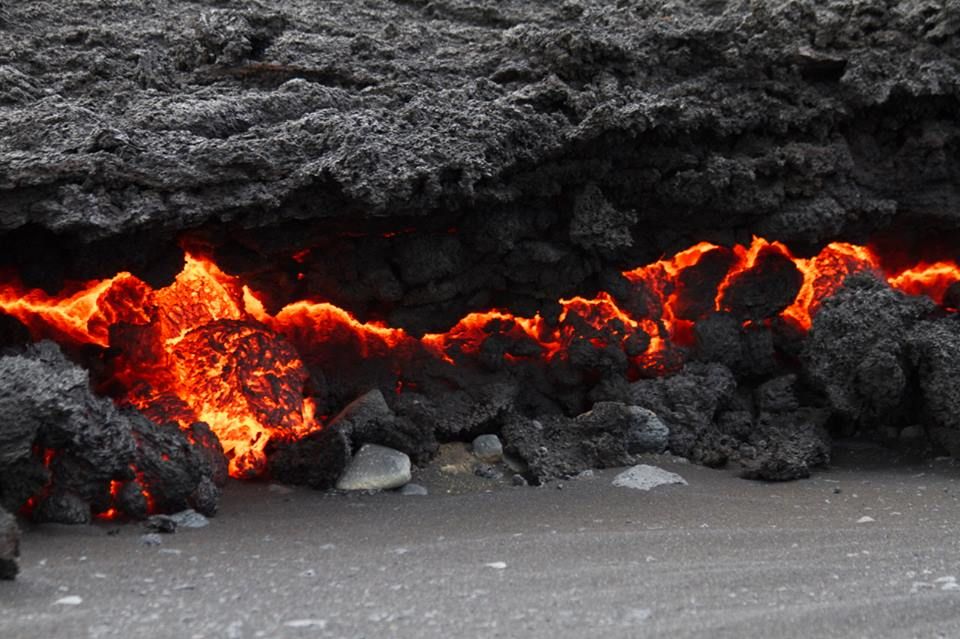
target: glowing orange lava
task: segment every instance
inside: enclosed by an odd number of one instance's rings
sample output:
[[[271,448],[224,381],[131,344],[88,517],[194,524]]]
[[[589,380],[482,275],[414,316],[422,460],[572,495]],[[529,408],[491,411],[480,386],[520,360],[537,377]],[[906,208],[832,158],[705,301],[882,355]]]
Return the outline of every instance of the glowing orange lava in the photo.
[[[798,295],[781,315],[807,330],[822,301],[834,293],[849,274],[866,271],[884,275],[891,286],[913,295],[925,294],[942,303],[947,287],[960,280],[960,267],[950,261],[922,265],[886,274],[878,257],[866,247],[834,242],[812,258],[795,258],[785,245],[755,237],[750,245],[727,248],[704,242],[657,262],[622,273],[633,292],[625,298],[607,292],[561,300],[558,319],[549,322],[539,315],[524,318],[499,309],[470,313],[445,332],[414,337],[402,329],[360,321],[345,310],[327,302],[297,301],[271,315],[253,290],[203,256],[187,253],[182,271],[169,286],[155,290],[128,272],[110,279],[71,286],[58,296],[23,288],[12,278],[0,286],[0,311],[20,320],[36,339],[48,337],[66,344],[93,344],[115,351],[111,381],[119,402],[134,405],[157,422],[174,421],[185,429],[198,420],[208,423],[227,452],[232,476],[253,476],[264,472],[266,444],[276,440],[294,440],[321,428],[308,390],[309,376],[304,361],[313,345],[332,343],[348,345],[359,358],[382,358],[424,352],[454,366],[479,353],[493,335],[505,343],[521,345],[502,354],[510,365],[568,357],[571,347],[622,348],[635,370],[649,375],[669,372],[676,347],[689,343],[694,322],[707,313],[724,310],[724,294],[737,279],[759,267],[762,256],[790,259],[803,277]],[[310,251],[300,251],[292,259],[301,263]],[[397,389],[405,387],[398,374]]]

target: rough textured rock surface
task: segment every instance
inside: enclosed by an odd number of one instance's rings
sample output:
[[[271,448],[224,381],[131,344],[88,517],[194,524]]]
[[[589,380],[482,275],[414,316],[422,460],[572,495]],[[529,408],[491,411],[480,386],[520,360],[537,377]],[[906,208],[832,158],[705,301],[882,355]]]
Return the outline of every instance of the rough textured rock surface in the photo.
[[[207,514],[215,514],[221,485],[225,478],[225,462],[220,444],[205,425],[193,426],[193,443],[174,425],[157,426],[135,411],[117,409],[109,399],[96,397],[90,389],[88,372],[67,360],[53,342],[40,342],[19,355],[0,357],[0,505],[15,511],[33,497],[32,518],[63,523],[87,523],[93,515],[115,508],[133,518],[147,515],[146,490],[159,511],[177,512],[191,506]],[[116,501],[112,494],[112,482],[117,484]]]
[[[322,299],[416,334],[445,330],[471,310],[499,308],[556,322],[559,297],[605,289],[631,310],[651,303],[641,290],[618,290],[618,272],[706,239],[727,245],[756,233],[787,242],[800,254],[838,238],[860,242],[887,232],[914,243],[929,228],[953,254],[960,234],[960,26],[955,1],[856,2],[709,0],[566,1],[562,3],[469,0],[333,2],[208,0],[162,3],[39,0],[0,7],[0,267],[13,266],[26,286],[57,291],[67,279],[88,279],[130,270],[151,284],[167,283],[183,261],[176,239],[203,246],[227,272],[242,275],[270,310],[295,299]],[[751,476],[779,479],[801,476],[826,458],[825,405],[853,430],[873,430],[917,408],[927,428],[951,448],[957,411],[945,390],[954,381],[956,329],[878,285],[856,284],[824,308],[805,351],[794,330],[769,319],[799,286],[797,269],[774,258],[770,269],[739,279],[722,300],[722,314],[690,294],[681,313],[698,318],[689,365],[668,361],[671,377],[629,383],[626,352],[580,325],[568,359],[545,371],[509,372],[504,362],[533,355],[537,347],[492,330],[479,348],[480,373],[448,375],[426,371],[395,400],[395,367],[320,357],[307,363],[319,383],[326,416],[376,386],[333,425],[297,443],[273,443],[269,472],[281,480],[328,487],[363,444],[390,445],[422,463],[442,440],[465,440],[501,429],[538,475],[547,476],[621,462],[648,443],[623,430],[623,422],[572,418],[602,400],[646,407],[663,421],[671,451],[712,466],[739,460]],[[189,460],[210,471],[191,488],[193,505],[204,510],[216,501],[217,458],[178,449],[178,471],[159,465],[156,452],[176,445],[178,432],[113,411],[80,443],[96,453],[53,456],[48,469],[35,445],[57,451],[85,433],[52,434],[34,418],[0,423],[0,503],[16,503],[59,478],[34,511],[41,517],[81,520],[105,506],[104,486],[120,477],[119,502],[129,514],[147,508],[128,465],[140,464],[176,487],[194,481]],[[0,320],[0,346],[22,344],[22,326]],[[680,289],[709,289],[718,270],[705,267]],[[78,401],[98,416],[108,410],[84,393]],[[178,487],[160,497],[171,508],[183,501]]]
[[[911,368],[908,356],[907,341],[914,324],[934,308],[929,299],[908,297],[894,291],[874,277],[868,275],[849,278],[847,286],[825,302],[815,319],[805,345],[804,360],[807,372],[812,381],[824,390],[834,411],[856,429],[872,432],[902,421],[906,413],[912,410]]]
[[[14,579],[18,572],[17,559],[19,555],[19,530],[13,517],[0,506],[0,580],[7,580]]]
[[[673,453],[707,465],[723,465],[727,460],[734,444],[715,427],[715,420],[724,404],[730,401],[736,389],[736,382],[729,369],[717,364],[690,364],[678,375],[648,380],[641,380],[631,385],[630,392],[631,403],[650,409],[660,417],[670,429],[669,447]]]
[[[597,402],[591,410],[572,419],[559,415],[548,415],[532,420],[513,413],[504,419],[503,430],[507,452],[523,461],[527,466],[531,479],[539,481],[572,476],[584,470],[628,465],[634,463],[633,455],[648,452],[660,452],[665,447],[668,433],[664,424],[648,410],[618,402]]]
[[[910,360],[916,368],[920,393],[921,418],[926,421],[931,438],[955,456],[960,456],[960,395],[956,392],[960,381],[960,324],[957,317],[953,316],[934,321],[924,321],[915,326],[908,338]]]
[[[402,2],[195,1],[177,4],[73,0],[5,4],[0,29],[0,228],[5,259],[20,265],[33,284],[55,289],[63,275],[90,277],[126,268],[151,280],[169,277],[177,259],[172,237],[184,229],[207,227],[237,268],[333,238],[336,242],[308,260],[303,286],[364,314],[385,302],[444,310],[427,319],[393,308],[391,320],[422,330],[446,322],[485,295],[511,290],[510,305],[549,300],[589,285],[609,259],[637,264],[700,240],[727,242],[758,232],[802,246],[842,237],[859,238],[896,221],[960,227],[960,128],[957,124],[960,30],[954,2],[847,2],[714,0],[605,2],[574,0],[546,7],[534,0]],[[273,227],[271,235],[241,232],[240,228]]]

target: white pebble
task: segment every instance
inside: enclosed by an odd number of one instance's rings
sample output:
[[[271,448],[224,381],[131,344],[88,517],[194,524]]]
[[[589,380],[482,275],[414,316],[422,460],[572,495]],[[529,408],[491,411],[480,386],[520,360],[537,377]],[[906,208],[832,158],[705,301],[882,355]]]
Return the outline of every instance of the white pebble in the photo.
[[[680,476],[654,466],[640,464],[630,468],[617,475],[612,482],[613,486],[648,491],[659,486],[674,484],[686,485],[688,483]]]
[[[875,522],[875,519],[869,516],[864,516],[859,519],[858,519],[856,523],[868,523]]]
[[[81,604],[83,600],[81,597],[74,595],[61,598],[54,602],[54,605],[66,605],[73,606]]]
[[[486,567],[488,567],[499,570],[505,569],[507,566],[506,562],[499,561],[497,562],[493,562],[485,564]]]
[[[284,622],[284,626],[292,628],[314,628],[325,629],[327,625],[327,621],[324,619],[297,619]]]

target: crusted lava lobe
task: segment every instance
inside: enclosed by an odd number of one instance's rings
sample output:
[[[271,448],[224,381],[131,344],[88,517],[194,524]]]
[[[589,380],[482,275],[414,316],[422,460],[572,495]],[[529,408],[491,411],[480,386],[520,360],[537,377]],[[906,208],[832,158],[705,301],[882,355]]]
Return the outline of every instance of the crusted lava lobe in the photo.
[[[203,424],[196,426],[189,435],[174,425],[158,426],[131,409],[118,409],[111,400],[95,396],[90,389],[88,372],[66,359],[58,347],[50,342],[41,342],[25,349],[21,354],[0,357],[0,492],[0,505],[12,510],[21,509],[35,520],[68,523],[87,523],[94,517],[143,517],[149,512],[172,512],[192,507],[211,516],[216,511],[225,471],[222,449]]]

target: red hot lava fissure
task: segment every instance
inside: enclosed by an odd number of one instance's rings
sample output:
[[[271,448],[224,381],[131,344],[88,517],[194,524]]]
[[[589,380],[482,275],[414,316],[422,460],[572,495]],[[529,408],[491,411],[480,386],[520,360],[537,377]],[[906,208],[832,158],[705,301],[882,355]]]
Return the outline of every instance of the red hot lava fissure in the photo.
[[[867,247],[833,242],[812,258],[795,258],[785,245],[755,237],[750,245],[726,248],[704,242],[651,264],[623,273],[643,301],[627,305],[607,293],[559,300],[562,310],[557,323],[498,310],[471,313],[445,332],[418,337],[376,322],[360,322],[347,311],[325,302],[297,301],[270,315],[254,292],[207,257],[186,253],[182,271],[169,286],[155,290],[128,272],[110,279],[75,285],[55,296],[23,288],[12,276],[0,285],[0,310],[22,321],[35,339],[50,338],[62,343],[99,345],[118,352],[111,382],[121,389],[116,401],[135,406],[156,422],[175,421],[185,429],[197,421],[207,422],[220,439],[235,477],[257,476],[265,470],[265,448],[271,440],[294,440],[323,427],[315,414],[315,401],[305,393],[308,374],[301,356],[315,344],[349,342],[363,358],[418,349],[454,366],[458,358],[477,354],[493,323],[511,338],[532,346],[522,354],[507,354],[506,362],[538,358],[546,363],[568,356],[572,345],[587,339],[593,348],[621,348],[627,355],[634,373],[648,375],[667,373],[675,363],[674,345],[687,342],[696,318],[712,311],[725,311],[736,288],[765,262],[778,261],[795,270],[800,292],[778,314],[806,331],[821,303],[838,289],[849,274],[865,271],[879,273],[895,288],[914,295],[926,294],[942,304],[948,286],[960,280],[960,268],[953,262],[922,263],[895,273],[885,273],[877,256]],[[307,251],[293,256],[302,261]]]

